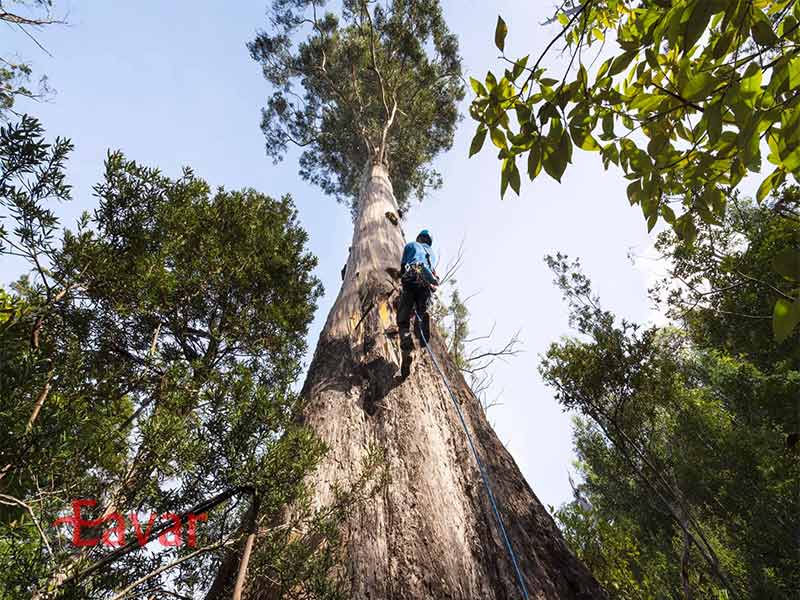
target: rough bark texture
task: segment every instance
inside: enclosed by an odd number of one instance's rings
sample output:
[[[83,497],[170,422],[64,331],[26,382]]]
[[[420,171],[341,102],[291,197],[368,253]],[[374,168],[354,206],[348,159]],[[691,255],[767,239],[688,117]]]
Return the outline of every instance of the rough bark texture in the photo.
[[[510,562],[502,542],[478,471],[448,392],[427,355],[417,349],[410,377],[399,381],[400,350],[394,322],[399,289],[391,271],[397,269],[405,237],[396,219],[397,209],[385,167],[375,164],[366,175],[343,285],[322,332],[303,392],[309,400],[306,421],[331,448],[314,477],[315,500],[322,506],[332,501],[332,483],[354,481],[371,445],[384,450],[391,481],[347,525],[345,540],[346,569],[352,586],[352,597],[360,599],[501,599],[521,597]],[[432,347],[460,401],[467,422],[486,467],[531,598],[564,599],[605,598],[599,585],[568,549],[554,523],[487,422],[478,401],[448,357],[440,335],[433,333]]]

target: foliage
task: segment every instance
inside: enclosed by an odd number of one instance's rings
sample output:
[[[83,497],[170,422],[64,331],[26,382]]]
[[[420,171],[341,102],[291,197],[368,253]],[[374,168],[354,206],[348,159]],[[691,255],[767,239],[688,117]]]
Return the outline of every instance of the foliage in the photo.
[[[576,148],[599,153],[605,167],[618,165],[630,182],[626,192],[631,205],[640,205],[650,231],[661,217],[682,239],[693,240],[699,223],[714,224],[723,218],[728,198],[749,172],[760,174],[765,167],[761,155],[767,145],[768,174],[762,175],[757,197],[759,203],[791,176],[800,182],[800,4],[793,0],[565,0],[555,18],[563,27],[531,66],[527,56],[515,61],[502,56],[511,65],[501,76],[489,72],[484,82],[471,80],[476,95],[470,113],[479,124],[469,155],[480,150],[488,132],[502,159],[501,196],[509,185],[519,194],[521,183],[517,158],[527,154],[527,173],[532,180],[543,170],[559,182]],[[774,304],[776,338],[783,339],[800,319],[800,291]],[[563,37],[570,51],[569,65],[562,76],[541,65],[551,48]],[[607,35],[615,35],[616,50],[593,72],[588,50],[594,45],[601,47],[595,58],[602,56]],[[497,47],[503,52],[507,25],[499,18],[496,36]],[[782,260],[800,264],[798,252]]]
[[[658,283],[652,294],[662,305],[671,317],[682,322],[698,344],[744,355],[759,366],[769,367],[784,359],[796,364],[800,359],[800,332],[787,323],[777,340],[770,340],[770,328],[783,323],[779,320],[773,322],[771,312],[775,297],[791,300],[791,295],[797,293],[800,265],[798,228],[796,221],[778,216],[775,208],[788,198],[797,197],[798,188],[786,187],[775,194],[772,199],[758,206],[736,195],[729,202],[729,209],[720,225],[701,224],[696,241],[692,244],[682,243],[673,232],[665,231],[657,237],[656,247],[671,266],[671,274]]]
[[[467,345],[469,333],[469,310],[453,280],[448,282],[451,286],[449,300],[443,301],[437,296],[433,311],[435,320],[439,325],[442,335],[446,342],[449,353],[454,363],[460,370],[468,366],[467,353]]]
[[[405,209],[412,195],[421,198],[426,188],[440,185],[440,176],[428,165],[434,157],[451,146],[458,115],[457,102],[463,98],[460,61],[456,37],[448,31],[437,0],[393,0],[385,5],[364,0],[344,0],[340,18],[332,13],[320,14],[325,0],[274,0],[269,13],[271,30],[260,32],[248,46],[252,57],[261,64],[264,75],[274,89],[263,111],[262,128],[266,137],[267,154],[277,161],[291,144],[301,147],[300,175],[353,207],[357,199],[364,168],[368,161],[386,161],[400,209]],[[307,38],[298,41],[303,28],[310,30]]]
[[[95,187],[98,209],[82,217],[75,232],[62,230],[50,204],[70,198],[63,167],[71,145],[62,139],[49,146],[37,121],[27,118],[0,131],[1,199],[8,227],[0,236],[4,258],[13,255],[26,261],[31,271],[0,294],[0,431],[0,597],[9,599],[51,592],[62,597],[106,597],[149,573],[151,578],[133,588],[138,591],[167,589],[189,595],[209,587],[216,566],[241,544],[249,507],[258,506],[249,526],[261,527],[274,521],[284,505],[305,495],[303,478],[314,466],[325,448],[297,420],[300,402],[290,387],[298,376],[307,331],[321,287],[311,273],[317,260],[305,250],[307,241],[290,198],[273,199],[250,189],[213,191],[188,169],[176,180],[111,152],[102,181]],[[152,553],[133,549],[114,558],[105,546],[77,549],[69,542],[70,529],[54,529],[50,524],[77,498],[97,498],[98,512],[184,513],[222,493],[228,499],[208,507],[209,521],[198,525],[199,556],[158,575],[152,571],[196,550],[185,546]],[[262,571],[283,564],[281,584],[298,590],[299,578],[315,571],[313,597],[326,597],[324,573],[335,552],[334,534],[341,510],[323,514],[310,510],[298,517],[332,541],[319,552],[300,554],[296,541],[274,532],[261,538],[251,568]]]
[[[717,597],[726,592],[732,597],[784,598],[797,588],[798,561],[782,550],[796,544],[800,503],[800,463],[797,459],[796,399],[800,393],[800,370],[795,345],[775,343],[769,336],[748,333],[749,321],[744,313],[720,323],[715,308],[753,303],[753,289],[746,284],[718,287],[713,308],[683,307],[681,295],[671,296],[670,307],[683,310],[682,328],[641,328],[602,309],[579,265],[559,256],[547,259],[571,307],[572,322],[582,337],[566,339],[551,346],[539,367],[547,383],[555,388],[558,402],[579,414],[574,435],[579,467],[584,479],[575,502],[561,508],[556,516],[575,550],[616,598]],[[684,255],[677,268],[683,276],[713,273],[702,253],[721,232],[702,229],[697,245],[682,243],[672,233],[662,237],[662,249]],[[778,216],[767,208],[750,207],[756,214],[750,222],[764,221],[749,231],[752,250],[730,258],[741,269],[756,269],[771,246],[758,240],[768,229],[774,236]],[[760,289],[762,305],[766,292]]]
[[[15,113],[13,106],[18,98],[38,99],[49,92],[46,76],[41,78],[38,85],[39,91],[32,91],[28,86],[32,72],[30,65],[26,63],[14,60],[10,57],[0,57],[0,120],[6,120],[6,113]],[[52,0],[10,0],[5,3],[10,4],[19,9],[15,12],[0,5],[0,21],[33,39],[35,43],[39,44],[28,29],[37,28],[61,22],[51,18],[50,13],[52,6]]]
[[[623,515],[601,516],[595,511],[584,511],[576,501],[564,505],[556,511],[555,516],[567,543],[615,600],[661,599],[671,597],[664,592],[669,588],[664,583],[664,573],[668,565],[668,558],[639,542],[643,533]],[[653,552],[647,556],[642,556],[643,550]],[[648,565],[646,570],[641,569],[642,564]]]

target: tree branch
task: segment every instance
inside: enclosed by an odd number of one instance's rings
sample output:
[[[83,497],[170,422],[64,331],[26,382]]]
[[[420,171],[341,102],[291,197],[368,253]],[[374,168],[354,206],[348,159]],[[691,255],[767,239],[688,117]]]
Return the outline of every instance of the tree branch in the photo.
[[[29,505],[15,497],[4,494],[0,494],[0,503],[8,505],[16,505],[25,509],[29,514],[35,527],[39,533],[42,540],[51,558],[54,556],[53,552],[48,540],[33,511]]]

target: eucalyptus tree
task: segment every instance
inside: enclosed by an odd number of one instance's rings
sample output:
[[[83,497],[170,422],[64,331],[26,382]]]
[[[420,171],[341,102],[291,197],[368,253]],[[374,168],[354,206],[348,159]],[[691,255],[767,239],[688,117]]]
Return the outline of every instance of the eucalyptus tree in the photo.
[[[292,145],[300,148],[299,174],[351,208],[355,229],[342,287],[323,328],[302,394],[306,403],[304,420],[330,448],[313,478],[314,503],[322,507],[334,500],[337,489],[358,475],[360,465],[371,447],[379,446],[389,478],[372,501],[359,509],[343,530],[343,559],[337,571],[348,583],[351,598],[520,598],[522,583],[533,596],[552,598],[604,597],[597,583],[567,548],[553,522],[490,427],[478,401],[451,360],[441,336],[432,334],[431,349],[452,385],[486,467],[522,573],[520,582],[510,562],[477,467],[468,452],[463,429],[443,381],[429,360],[420,358],[408,379],[398,378],[401,354],[394,324],[398,294],[397,269],[405,237],[399,220],[412,201],[442,182],[430,163],[451,146],[463,92],[457,40],[449,30],[437,0],[342,1],[340,13],[324,12],[322,2],[312,0],[275,0],[268,11],[270,27],[248,45],[273,88],[262,114],[267,153],[278,161]],[[252,597],[275,597],[282,589],[275,572],[252,576],[247,586]]]

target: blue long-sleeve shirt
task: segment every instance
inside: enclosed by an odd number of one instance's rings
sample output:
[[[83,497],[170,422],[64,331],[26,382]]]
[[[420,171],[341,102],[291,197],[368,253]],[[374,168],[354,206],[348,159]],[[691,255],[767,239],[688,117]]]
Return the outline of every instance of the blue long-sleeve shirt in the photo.
[[[413,240],[405,245],[401,261],[401,273],[405,272],[407,266],[418,264],[422,266],[422,271],[425,278],[429,284],[438,285],[438,279],[434,274],[434,270],[435,256],[430,246]]]

